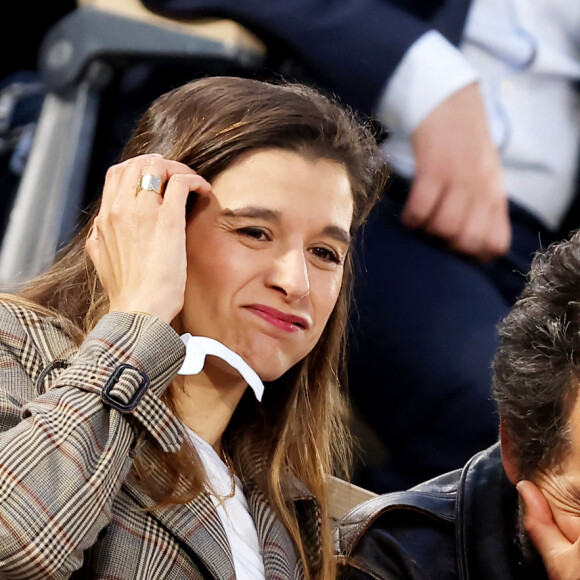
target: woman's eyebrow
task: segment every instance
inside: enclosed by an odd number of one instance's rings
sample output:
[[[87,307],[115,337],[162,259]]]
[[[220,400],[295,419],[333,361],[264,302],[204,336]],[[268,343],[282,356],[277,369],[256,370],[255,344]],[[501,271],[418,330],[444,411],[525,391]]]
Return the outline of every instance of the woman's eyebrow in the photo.
[[[268,221],[278,223],[281,221],[281,212],[258,206],[245,206],[245,207],[234,209],[227,208],[222,211],[222,216],[232,218],[259,218]],[[351,242],[351,237],[348,231],[338,226],[333,225],[329,225],[324,227],[321,233],[334,239],[348,246]]]
[[[227,208],[223,210],[222,215],[226,217],[237,218],[242,217],[259,218],[273,222],[279,222],[281,218],[281,214],[278,211],[256,206],[247,206],[236,209],[229,209]]]
[[[339,226],[329,225],[323,229],[322,233],[348,246],[351,243],[352,239],[349,233],[345,230]]]

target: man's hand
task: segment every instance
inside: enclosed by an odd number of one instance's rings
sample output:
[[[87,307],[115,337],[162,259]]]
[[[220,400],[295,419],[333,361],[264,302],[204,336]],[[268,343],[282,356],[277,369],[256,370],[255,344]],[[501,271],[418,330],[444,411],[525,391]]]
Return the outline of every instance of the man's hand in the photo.
[[[416,165],[416,173],[411,191],[402,215],[403,222],[411,228],[423,228],[429,233],[445,240],[451,248],[484,261],[490,260],[507,252],[511,239],[511,228],[509,222],[507,200],[503,187],[499,157],[489,134],[483,104],[477,84],[473,83],[455,93],[430,113],[417,128],[412,139]]]
[[[538,487],[530,481],[520,481],[517,485],[517,489],[525,507],[524,527],[541,556],[550,580],[580,580],[580,539],[572,543],[562,532],[555,521],[549,504]]]

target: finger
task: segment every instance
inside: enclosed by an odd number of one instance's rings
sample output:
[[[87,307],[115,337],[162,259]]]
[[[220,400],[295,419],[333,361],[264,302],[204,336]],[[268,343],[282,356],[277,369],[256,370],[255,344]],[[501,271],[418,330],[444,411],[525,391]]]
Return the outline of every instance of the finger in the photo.
[[[183,209],[191,192],[206,196],[210,194],[212,190],[211,185],[202,177],[194,173],[195,174],[178,174],[172,175],[167,183],[163,204],[167,211],[171,211],[174,209]]]
[[[485,241],[487,251],[495,257],[501,256],[508,252],[511,245],[512,231],[507,201],[502,199],[492,210],[490,219],[491,221]]]
[[[162,203],[166,192],[166,188],[170,180],[175,176],[181,175],[194,177],[198,174],[192,169],[183,163],[172,160],[168,160],[161,157],[152,157],[144,160],[145,163],[141,170],[141,174],[137,181],[137,188],[136,195],[140,197],[142,192],[147,193],[140,199],[146,203],[148,199],[158,205]],[[154,193],[157,197],[152,196],[148,192]]]
[[[488,209],[484,207],[479,207],[469,207],[470,210],[466,216],[461,230],[456,237],[450,240],[450,247],[459,252],[483,261],[488,261],[491,257],[487,252],[484,240],[486,233],[486,229],[489,227],[490,217]]]
[[[130,193],[133,186],[133,197],[136,198],[137,205],[149,204],[160,205],[162,202],[163,195],[168,178],[168,167],[169,163],[163,157],[157,156],[146,156],[143,158],[135,158],[132,171],[127,173],[126,189]],[[135,200],[130,199],[132,195],[125,195],[122,200],[127,204],[132,204]]]
[[[436,207],[431,215],[425,223],[424,228],[430,234],[446,240],[451,241],[460,236],[465,227],[465,223],[470,211],[471,197],[468,191],[464,189],[454,188],[447,191],[442,197],[441,201]]]
[[[162,159],[160,155],[154,154],[129,159],[121,163],[111,166],[107,171],[99,210],[99,214],[103,219],[103,221],[107,220],[114,207],[119,205],[119,198],[123,199],[131,195],[135,195],[138,181],[143,171],[142,167],[146,159],[155,157]]]
[[[166,172],[166,178],[169,179],[172,175],[179,174],[188,174],[197,175],[197,172],[191,168],[187,165],[181,162],[164,158],[164,168]]]
[[[190,172],[196,173],[185,165],[178,162],[165,160],[162,155],[155,153],[136,156],[126,160],[109,168],[107,174],[108,178],[105,182],[106,187],[103,192],[103,202],[106,209],[111,205],[120,193],[126,192],[131,193],[136,193],[140,177],[145,174],[149,173],[156,176],[159,172],[159,177],[163,180],[167,179],[168,174],[180,171],[184,173]],[[123,186],[121,189],[121,179],[123,179]]]
[[[568,540],[560,530],[554,521],[552,512],[547,501],[537,486],[530,481],[522,480],[515,486],[524,504],[524,527],[543,559],[548,560],[554,552],[558,552],[571,546]]]
[[[438,180],[418,175],[414,181],[404,208],[401,217],[404,224],[411,228],[415,228],[422,227],[430,218],[435,211],[444,193],[443,183]]]
[[[196,174],[194,170],[180,162],[165,159],[159,154],[153,153],[131,158],[110,167],[106,176],[101,205],[101,211],[106,214],[120,193],[125,196],[137,193],[140,179],[143,175],[149,174],[159,178],[164,182],[172,175],[177,173]]]
[[[463,227],[458,236],[450,242],[450,246],[455,250],[474,257],[483,262],[488,262],[506,253],[509,249],[511,238],[511,228],[506,208],[503,212],[500,204],[496,204],[494,207],[478,203],[471,206]]]

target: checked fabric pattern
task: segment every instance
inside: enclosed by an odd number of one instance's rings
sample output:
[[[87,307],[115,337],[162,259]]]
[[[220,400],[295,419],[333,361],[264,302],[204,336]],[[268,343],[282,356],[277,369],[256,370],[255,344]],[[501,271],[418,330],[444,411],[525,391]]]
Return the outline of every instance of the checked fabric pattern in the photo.
[[[78,347],[58,319],[45,317],[8,301],[0,301],[0,579],[60,579],[71,578],[111,580],[235,579],[231,554],[223,527],[208,495],[202,492],[192,503],[146,511],[154,502],[127,478],[131,465],[131,454],[138,432],[143,429],[168,453],[178,448],[182,440],[181,426],[159,398],[181,366],[184,355],[184,344],[168,324],[145,314],[108,313]],[[288,534],[262,496],[248,488],[248,502],[261,540],[267,580],[300,579],[304,575]],[[129,365],[111,385],[110,396],[124,404],[132,399],[146,376],[150,384],[131,414],[111,408],[103,402],[102,390],[121,365]],[[305,517],[316,520],[316,502],[312,499],[312,512]]]

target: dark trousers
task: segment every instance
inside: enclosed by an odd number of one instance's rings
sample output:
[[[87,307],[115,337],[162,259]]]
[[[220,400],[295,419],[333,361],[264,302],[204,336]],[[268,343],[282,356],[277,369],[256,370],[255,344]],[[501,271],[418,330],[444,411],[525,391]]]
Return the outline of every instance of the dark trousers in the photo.
[[[510,206],[514,240],[508,255],[490,264],[484,265],[446,249],[442,243],[422,233],[409,230],[399,220],[400,204],[386,197],[374,211],[356,245],[355,287],[349,350],[349,394],[365,425],[381,443],[382,449],[373,455],[372,437],[364,435],[361,440],[361,459],[353,481],[379,492],[405,488],[436,475],[460,467],[470,456],[495,442],[498,436],[498,419],[490,395],[491,363],[497,343],[495,326],[508,311],[523,287],[533,253],[555,239],[531,214],[514,205]]]

